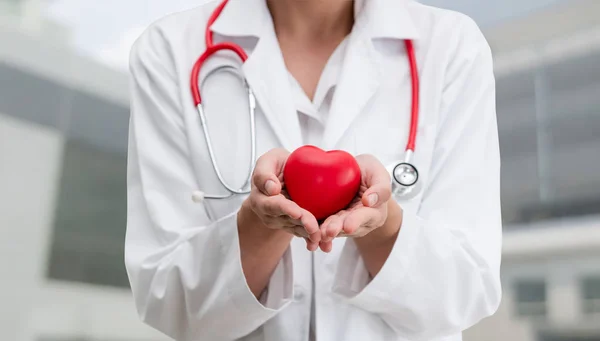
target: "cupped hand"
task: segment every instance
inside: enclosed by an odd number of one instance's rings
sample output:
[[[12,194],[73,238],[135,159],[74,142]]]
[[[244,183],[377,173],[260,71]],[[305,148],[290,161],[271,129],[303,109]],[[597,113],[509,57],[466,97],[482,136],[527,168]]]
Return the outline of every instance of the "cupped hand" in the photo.
[[[246,200],[247,205],[267,228],[286,231],[299,237],[305,238],[307,242],[307,247],[311,252],[317,249],[321,239],[321,232],[317,221],[313,215],[290,200],[283,188],[283,168],[290,153],[284,149],[277,148],[269,151],[258,159],[253,173],[251,193]]]
[[[349,237],[356,238],[363,237],[370,233],[374,230],[384,225],[387,218],[387,203],[391,196],[391,178],[385,167],[373,155],[360,155],[355,158],[361,170],[361,185],[356,197],[347,209],[341,211],[327,218],[320,226],[321,233],[320,248],[325,252],[330,252],[332,248],[332,242],[335,237]]]

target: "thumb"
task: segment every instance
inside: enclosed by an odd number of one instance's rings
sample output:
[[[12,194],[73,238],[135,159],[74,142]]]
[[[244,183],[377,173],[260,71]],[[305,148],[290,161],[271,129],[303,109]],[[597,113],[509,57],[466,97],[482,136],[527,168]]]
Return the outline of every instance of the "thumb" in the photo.
[[[361,199],[362,203],[365,207],[377,207],[385,203],[390,199],[391,195],[391,191],[390,184],[388,183],[384,185],[383,184],[379,184],[369,188],[363,195]]]
[[[362,203],[365,207],[376,207],[387,202],[391,196],[391,182],[390,175],[382,164],[376,159],[370,156],[366,156],[359,161],[365,182],[364,184],[367,188],[361,199]]]
[[[262,194],[269,196],[279,195],[283,187],[278,176],[281,172],[283,166],[289,154],[287,151],[280,149],[273,149],[262,156],[257,160],[252,179],[252,183]]]
[[[278,195],[281,191],[281,184],[277,178],[273,179],[269,179],[265,182],[263,190],[261,190],[262,193],[266,195],[271,196]]]

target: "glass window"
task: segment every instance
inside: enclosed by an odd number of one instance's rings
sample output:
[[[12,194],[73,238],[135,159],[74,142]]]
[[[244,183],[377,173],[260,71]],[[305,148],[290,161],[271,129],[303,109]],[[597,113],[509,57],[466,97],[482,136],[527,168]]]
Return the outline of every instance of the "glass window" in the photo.
[[[551,195],[553,206],[563,205],[576,206],[585,202],[595,202],[595,208],[590,207],[590,213],[600,213],[600,172],[598,172],[598,158],[590,157],[600,151],[600,135],[598,131],[600,124],[600,70],[597,66],[600,56],[600,51],[549,66],[546,70],[548,82],[551,88],[548,102],[550,157],[548,161],[550,182],[552,183],[552,191]]]
[[[63,155],[62,166],[48,269],[48,277],[55,279],[124,287],[129,286],[124,266],[123,248],[126,223],[126,157],[129,111],[127,107],[88,93],[67,87],[33,73],[0,62],[0,112],[63,133],[66,139]],[[36,94],[36,101],[28,100],[32,93]]]
[[[0,60],[0,111],[4,114],[12,116],[47,127],[61,130],[60,123],[69,115],[64,111],[65,104],[68,100],[71,94],[71,90],[64,87],[58,86],[51,80],[46,79],[32,73],[13,66]],[[32,94],[35,94],[35,100],[31,100]]]
[[[508,223],[513,223],[525,220],[523,215],[522,208],[533,203],[539,203],[539,193],[538,170],[535,110],[536,106],[535,97],[534,72],[529,70],[523,72],[502,77],[497,79],[497,116],[502,163],[501,182],[501,187],[504,221]]]
[[[540,317],[545,316],[547,312],[546,301],[546,284],[544,280],[520,280],[515,285],[515,298],[516,314],[520,316],[525,316]]]
[[[584,313],[589,314],[600,314],[600,274],[599,276],[584,278],[581,284],[582,306]]]
[[[49,277],[55,279],[124,287],[128,287],[128,281],[124,267],[123,243],[126,224],[126,154],[122,152],[108,151],[78,140],[69,140],[66,145],[55,222],[55,226],[49,266]]]
[[[123,248],[126,225],[126,183],[127,161],[126,154],[129,116],[128,108],[80,91],[70,90],[69,97],[69,119],[65,133],[67,138],[64,148],[62,170],[54,224],[54,231],[48,271],[48,277],[55,279],[122,287],[128,287],[128,280],[124,266],[124,252]]]
[[[597,132],[600,124],[600,70],[595,65],[600,57],[600,52],[590,52],[584,55],[497,78],[497,108],[502,160],[502,196],[504,220],[508,225],[520,224],[540,220],[595,214],[600,214],[600,176],[598,158],[590,157],[600,150],[600,136]]]

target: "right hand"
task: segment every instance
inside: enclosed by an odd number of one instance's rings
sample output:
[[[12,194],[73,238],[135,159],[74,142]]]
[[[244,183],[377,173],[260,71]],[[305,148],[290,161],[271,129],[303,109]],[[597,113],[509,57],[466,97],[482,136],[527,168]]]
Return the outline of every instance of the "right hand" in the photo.
[[[317,250],[321,239],[321,232],[316,218],[308,211],[300,207],[290,199],[283,187],[283,168],[290,153],[284,149],[277,148],[269,151],[258,159],[253,174],[250,194],[245,203],[268,229],[282,230],[299,237],[305,238],[308,250],[313,251]]]

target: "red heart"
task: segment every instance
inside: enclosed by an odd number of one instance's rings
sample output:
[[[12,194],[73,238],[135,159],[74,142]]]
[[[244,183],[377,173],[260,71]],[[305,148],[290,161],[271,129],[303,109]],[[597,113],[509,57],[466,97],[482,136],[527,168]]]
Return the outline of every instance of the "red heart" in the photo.
[[[338,150],[326,152],[319,148],[308,145],[299,148],[289,155],[283,173],[285,186],[291,199],[301,207],[312,213],[317,220],[322,220],[347,207],[357,194],[361,180],[361,172],[358,164],[353,156],[346,152]]]

